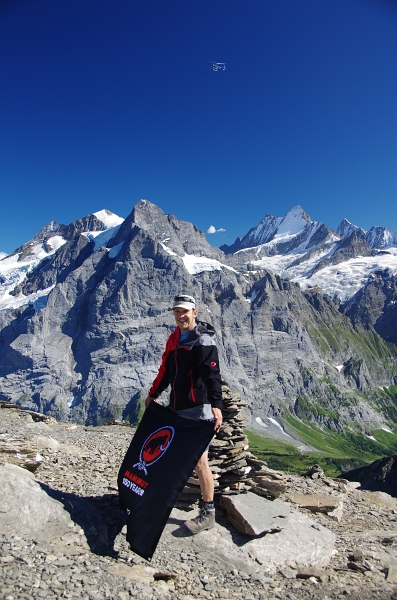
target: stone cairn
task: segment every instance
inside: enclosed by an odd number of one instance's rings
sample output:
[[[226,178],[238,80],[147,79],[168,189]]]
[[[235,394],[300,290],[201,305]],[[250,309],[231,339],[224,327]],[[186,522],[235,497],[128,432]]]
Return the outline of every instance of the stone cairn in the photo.
[[[226,383],[222,381],[223,417],[223,424],[221,430],[211,442],[209,450],[209,464],[214,477],[215,485],[215,499],[218,503],[221,496],[243,493],[250,491],[262,496],[270,498],[277,498],[286,488],[283,474],[268,468],[265,462],[258,459],[249,451],[248,439],[244,432],[244,428],[247,424],[247,415],[245,411],[247,403],[238,392],[231,391]],[[180,507],[193,504],[201,497],[198,479],[195,472],[189,479],[178,501]]]

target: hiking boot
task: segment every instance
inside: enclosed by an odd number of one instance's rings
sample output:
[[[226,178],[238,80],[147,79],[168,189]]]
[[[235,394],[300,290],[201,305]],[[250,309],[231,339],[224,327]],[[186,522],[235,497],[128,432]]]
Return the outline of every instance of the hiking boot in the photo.
[[[192,534],[196,534],[202,531],[208,530],[212,529],[215,525],[215,509],[209,509],[202,507],[198,515],[194,518],[185,522],[186,526]]]

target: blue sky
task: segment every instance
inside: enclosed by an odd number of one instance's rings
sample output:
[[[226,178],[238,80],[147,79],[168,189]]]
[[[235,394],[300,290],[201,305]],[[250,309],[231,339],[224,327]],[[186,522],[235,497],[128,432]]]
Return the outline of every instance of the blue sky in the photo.
[[[293,205],[300,204],[312,218],[336,228],[343,216],[365,229],[381,224],[397,231],[397,8],[392,0],[111,0],[2,0],[0,7],[0,251],[10,252],[29,239],[50,220],[68,223],[105,207],[125,218],[139,199],[147,198],[167,212],[192,222],[205,232],[210,225],[227,231],[207,236],[211,244],[220,245],[243,235],[269,213],[282,217]],[[226,62],[226,71],[214,72],[208,68],[211,61]]]

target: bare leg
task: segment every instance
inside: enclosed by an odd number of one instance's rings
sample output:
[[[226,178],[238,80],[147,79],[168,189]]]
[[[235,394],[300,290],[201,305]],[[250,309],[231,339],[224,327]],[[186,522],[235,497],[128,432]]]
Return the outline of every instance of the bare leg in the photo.
[[[206,504],[204,504],[199,513],[196,517],[186,522],[185,525],[192,534],[196,534],[202,531],[212,529],[215,525],[215,510],[213,506],[214,494],[214,481],[212,473],[209,467],[208,458],[208,451],[205,451],[199,460],[196,466],[196,472],[199,480],[202,497],[204,503],[211,503],[211,507]]]
[[[195,468],[199,481],[202,497],[205,502],[213,502],[214,498],[214,481],[212,473],[209,466],[208,459],[208,451],[205,451],[202,455],[197,464]]]

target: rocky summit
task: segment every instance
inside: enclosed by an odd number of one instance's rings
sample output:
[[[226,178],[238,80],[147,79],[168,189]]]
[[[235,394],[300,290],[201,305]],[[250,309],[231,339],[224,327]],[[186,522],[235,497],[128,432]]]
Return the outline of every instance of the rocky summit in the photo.
[[[344,304],[314,286],[306,288],[265,268],[262,260],[287,255],[286,278],[292,269],[314,272],[319,267],[313,257],[321,255],[321,273],[363,254],[372,260],[393,257],[384,244],[381,250],[357,228],[343,227],[347,239],[320,224],[316,224],[297,206],[284,218],[266,218],[259,229],[248,236],[240,250],[228,254],[208,244],[204,234],[192,224],[168,215],[147,200],[140,200],[125,220],[103,210],[66,226],[51,222],[30,242],[0,261],[2,294],[0,304],[0,399],[64,420],[89,425],[100,425],[112,418],[135,419],[139,398],[144,398],[157,372],[166,340],[174,325],[169,301],[182,290],[196,296],[200,319],[210,322],[216,330],[223,378],[247,401],[247,415],[252,427],[269,417],[292,436],[298,436],[302,424],[310,423],[327,432],[351,431],[376,436],[375,430],[393,432],[397,418],[395,399],[396,370],[395,321],[396,276],[381,269],[370,276],[360,293]],[[257,250],[245,246],[260,242]]]
[[[354,600],[397,600],[397,500],[385,493],[361,490],[359,483],[327,478],[316,465],[302,476],[273,472],[258,460],[255,468],[276,476],[283,485],[277,499],[246,489],[220,490],[217,499],[215,529],[191,536],[182,523],[193,515],[197,507],[194,499],[189,505],[184,498],[172,511],[152,561],[145,562],[129,550],[119,511],[116,480],[118,469],[134,432],[131,427],[121,424],[93,427],[58,421],[39,413],[8,406],[0,408],[0,596],[3,600],[73,598],[88,600],[126,600],[130,598],[192,600],[196,598],[219,598],[311,600],[334,600],[348,597]]]

